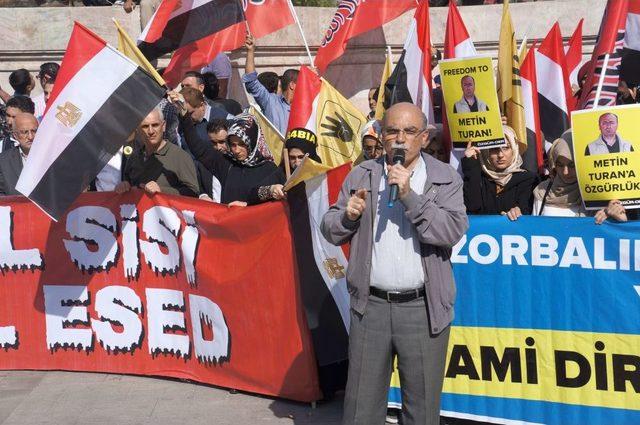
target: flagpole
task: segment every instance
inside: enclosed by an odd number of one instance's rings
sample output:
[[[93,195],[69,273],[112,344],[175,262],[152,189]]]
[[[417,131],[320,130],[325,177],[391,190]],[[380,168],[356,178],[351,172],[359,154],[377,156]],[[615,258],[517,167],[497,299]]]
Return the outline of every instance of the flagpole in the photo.
[[[287,3],[294,19],[301,35],[309,60],[309,64],[311,68],[315,68],[314,61],[312,56],[305,36],[300,22],[294,7],[291,0],[287,0]]]
[[[595,101],[594,104],[593,109],[597,109],[599,106],[599,102],[601,94],[603,84],[609,59],[610,54],[608,53],[607,52],[603,61],[603,66],[602,66],[596,93]]]

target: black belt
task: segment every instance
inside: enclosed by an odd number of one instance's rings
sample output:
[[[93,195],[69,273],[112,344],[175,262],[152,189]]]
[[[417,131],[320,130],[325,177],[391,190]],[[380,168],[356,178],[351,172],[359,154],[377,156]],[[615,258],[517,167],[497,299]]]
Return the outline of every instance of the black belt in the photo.
[[[425,296],[425,291],[424,287],[417,289],[405,291],[387,291],[374,287],[370,287],[370,294],[378,298],[380,298],[393,303],[402,303],[412,301],[416,299],[421,298]]]

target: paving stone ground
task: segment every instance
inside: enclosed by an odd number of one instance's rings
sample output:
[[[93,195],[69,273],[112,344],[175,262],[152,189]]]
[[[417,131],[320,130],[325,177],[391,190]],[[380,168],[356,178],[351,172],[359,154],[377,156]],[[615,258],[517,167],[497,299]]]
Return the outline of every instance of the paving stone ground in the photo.
[[[176,380],[156,378],[95,373],[23,371],[0,371],[0,425],[96,425],[100,424],[155,425],[173,424],[242,425],[338,425],[341,417],[342,396],[338,396],[329,403],[319,403],[314,410],[310,404],[298,403],[239,392],[234,394],[225,389]]]

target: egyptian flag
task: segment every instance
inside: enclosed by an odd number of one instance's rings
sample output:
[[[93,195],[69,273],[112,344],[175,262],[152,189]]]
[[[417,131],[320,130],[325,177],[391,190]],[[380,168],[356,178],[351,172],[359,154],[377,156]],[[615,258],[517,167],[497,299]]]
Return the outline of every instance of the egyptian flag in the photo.
[[[520,69],[520,76],[525,117],[527,140],[528,149],[527,154],[531,149],[535,154],[535,167],[540,175],[544,173],[544,150],[540,122],[536,73],[535,54],[535,43],[528,52],[523,52],[523,58]]]
[[[449,5],[444,44],[444,58],[448,59],[472,57],[477,55],[477,52],[460,14],[455,1],[450,1]],[[449,164],[461,173],[460,163],[460,159],[464,152],[463,150],[454,151],[452,148],[445,108],[442,109],[443,132],[443,139],[445,143],[445,147],[450,154]]]
[[[350,299],[346,284],[346,272],[348,264],[348,250],[346,246],[338,247],[329,243],[320,232],[320,224],[323,216],[337,200],[343,182],[351,168],[350,162],[331,170],[306,158],[301,165],[295,170],[288,183],[288,199],[298,266],[299,279],[301,284],[301,292],[307,320],[314,344],[316,357],[320,367],[348,359],[348,338]]]
[[[629,0],[608,0],[603,16],[596,44],[589,65],[586,79],[579,102],[579,109],[589,109],[594,108],[596,98],[599,94],[598,106],[615,106],[617,94],[625,35],[625,31]],[[597,92],[602,75],[603,77],[600,93]]]
[[[391,92],[391,105],[401,102],[409,102],[419,106],[428,118],[430,123],[433,122],[433,110],[431,96],[432,85],[431,64],[431,49],[429,15],[429,5],[427,0],[422,0],[417,9],[411,23],[407,39],[405,43],[402,55],[386,85],[387,89]]]
[[[324,79],[318,76],[306,66],[302,66],[299,73],[288,123],[288,131],[297,128],[305,128],[317,134],[317,152],[323,164],[331,168],[337,167],[347,162],[355,162],[362,153],[360,133],[367,121],[365,116],[347,99]]]
[[[569,117],[571,110],[572,99],[568,76],[566,63],[559,26],[556,22],[536,51],[535,61],[541,130],[547,141],[552,142],[561,136],[564,131],[570,127]]]
[[[627,83],[629,87],[637,87],[640,83],[640,0],[629,0],[629,5],[626,23],[626,32],[624,42],[624,48],[622,62],[621,77]]]
[[[566,47],[565,48],[565,53],[570,85],[578,87],[578,73],[582,60],[582,49],[583,43],[582,30],[584,19],[583,17],[579,22]]]
[[[464,23],[455,2],[450,0],[449,5],[444,44],[444,58],[447,59],[472,57],[477,55],[477,51]]]
[[[165,91],[155,80],[135,63],[83,26],[76,22],[71,35],[54,88],[25,165],[15,188],[30,199],[55,220],[59,219],[80,193],[88,187],[90,183],[125,142],[127,138],[152,109],[161,101]]]
[[[379,27],[401,15],[416,6],[416,0],[370,0],[366,1],[352,0],[342,0],[338,5],[337,9],[322,40],[315,59],[315,65],[322,75],[331,62],[343,55],[346,49],[348,40],[358,35]]]
[[[207,64],[220,52],[233,50],[244,45],[248,25],[253,36],[257,39],[293,23],[294,19],[287,0],[272,0],[259,2],[234,0],[164,0],[138,39],[139,48],[150,61],[171,52],[175,52],[163,76],[171,86],[176,86],[186,71],[198,69]]]

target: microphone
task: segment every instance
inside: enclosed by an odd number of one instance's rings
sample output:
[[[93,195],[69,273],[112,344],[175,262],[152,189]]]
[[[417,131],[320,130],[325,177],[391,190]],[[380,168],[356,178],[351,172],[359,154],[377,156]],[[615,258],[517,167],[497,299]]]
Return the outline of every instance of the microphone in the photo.
[[[392,162],[394,165],[397,164],[404,165],[405,159],[405,150],[402,146],[402,148],[397,148],[393,149]],[[398,198],[398,185],[393,183],[390,187],[388,206],[389,208],[393,207],[395,202]]]

